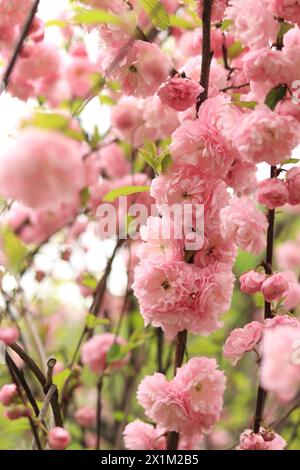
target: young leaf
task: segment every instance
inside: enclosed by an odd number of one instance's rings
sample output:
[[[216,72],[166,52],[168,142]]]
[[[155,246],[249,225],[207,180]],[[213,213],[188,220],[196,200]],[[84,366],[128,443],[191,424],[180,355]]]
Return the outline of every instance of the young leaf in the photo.
[[[287,89],[287,85],[280,85],[270,90],[265,99],[265,104],[273,111],[274,111],[278,103],[285,97]]]
[[[111,191],[104,196],[103,201],[108,202],[112,202],[116,199],[121,196],[127,196],[135,194],[135,193],[148,192],[150,188],[149,186],[126,186],[124,187],[118,188]]]
[[[7,266],[8,270],[13,274],[18,274],[22,267],[28,252],[27,248],[23,244],[21,241],[14,233],[10,228],[6,226],[1,231],[3,250],[5,254],[6,258]]]
[[[170,26],[170,19],[168,14],[166,10],[162,4],[159,0],[138,0],[141,6],[144,10],[149,16],[154,26],[162,30],[167,30]]]
[[[76,12],[72,20],[77,24],[84,24],[88,25],[108,23],[109,24],[118,25],[122,24],[121,19],[117,16],[112,14],[107,11],[99,9],[90,10],[83,8],[76,8]]]

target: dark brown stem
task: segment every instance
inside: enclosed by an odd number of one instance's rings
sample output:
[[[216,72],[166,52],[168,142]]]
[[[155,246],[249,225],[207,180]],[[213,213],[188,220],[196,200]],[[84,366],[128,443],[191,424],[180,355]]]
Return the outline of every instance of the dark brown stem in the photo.
[[[157,328],[156,330],[157,344],[157,371],[161,373],[163,373],[164,368],[163,365],[163,351],[164,339],[163,332],[161,328]]]
[[[267,239],[266,260],[264,264],[266,274],[272,274],[273,251],[274,249],[274,236],[275,214],[275,210],[268,210],[268,222],[269,222],[267,234]],[[255,416],[254,415],[253,431],[258,434],[259,431],[263,414],[264,406],[266,398],[266,391],[259,385],[257,397]],[[264,314],[264,319],[272,318],[272,314],[271,303],[265,301]],[[276,166],[272,166],[270,176],[272,178],[277,178],[277,170]]]
[[[95,450],[100,450],[101,439],[101,435],[102,409],[102,398],[103,380],[103,376],[101,376],[98,382],[97,387],[97,405],[96,432],[96,445]]]
[[[210,72],[210,68],[212,56],[211,45],[211,24],[212,6],[213,0],[204,0],[203,5],[203,13],[202,18],[203,30],[202,53],[202,62],[200,83],[204,90],[199,96],[196,104],[196,108],[197,114],[202,103],[207,99],[208,95],[209,80]]]
[[[19,378],[19,371],[16,365],[8,353],[6,351],[6,362],[8,369],[13,381],[16,385],[18,394],[23,403],[26,408],[27,405],[27,401],[23,394],[22,389],[22,385]],[[42,447],[39,437],[38,433],[38,429],[34,421],[31,416],[28,416],[28,418],[35,442],[38,450],[43,450]]]
[[[11,345],[10,344],[10,348],[15,351],[24,362],[34,375],[37,379],[42,387],[45,395],[47,395],[49,389],[49,385],[47,385],[47,380],[45,376],[39,367],[31,357],[18,345],[15,343]],[[61,414],[59,402],[58,392],[56,389],[56,393],[53,396],[50,403],[52,408],[55,424],[57,426],[63,427],[63,422]]]
[[[4,75],[2,79],[6,89],[7,86],[12,73],[18,58],[21,50],[29,32],[37,11],[40,1],[41,0],[35,0],[30,11],[26,20],[20,37],[16,45],[12,56],[5,71]]]
[[[176,341],[176,346],[174,366],[174,375],[176,375],[177,368],[181,367],[183,361],[186,348],[187,338],[187,330],[183,330],[177,334]],[[179,434],[176,432],[169,432],[167,436],[167,450],[177,450],[179,441]]]

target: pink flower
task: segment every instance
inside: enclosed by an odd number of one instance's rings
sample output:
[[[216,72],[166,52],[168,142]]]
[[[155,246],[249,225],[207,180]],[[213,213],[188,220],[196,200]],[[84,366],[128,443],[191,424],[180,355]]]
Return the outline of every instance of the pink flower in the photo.
[[[153,256],[158,259],[163,257],[169,261],[183,261],[183,244],[181,240],[175,239],[174,234],[175,229],[172,221],[168,218],[163,216],[164,217],[149,217],[147,220],[147,224],[140,228],[140,233],[141,239],[146,243],[142,243],[138,246],[137,255],[141,260],[147,257]]]
[[[253,0],[231,0],[230,5],[225,12],[225,18],[233,21],[233,25],[230,27],[230,31],[235,35],[236,39],[240,40],[244,45],[253,48],[257,48],[267,46],[270,41],[275,41],[279,27],[273,16],[272,12],[268,8],[268,0],[257,0],[254,5]]]
[[[169,431],[176,431],[187,435],[196,434],[209,433],[214,425],[219,419],[223,404],[223,396],[225,385],[225,378],[223,373],[217,369],[217,364],[215,360],[203,357],[191,359],[187,364],[177,369],[175,378],[169,383],[163,374],[156,373],[152,376],[148,376],[143,379],[138,388],[137,397],[140,404],[144,407],[146,415],[157,423],[161,427]]]
[[[5,384],[0,390],[0,402],[5,406],[9,406],[11,403],[13,399],[17,394],[17,388],[15,384]]]
[[[85,98],[89,96],[92,91],[93,84],[93,74],[96,74],[98,71],[98,67],[96,63],[91,62],[84,47],[79,45],[71,51],[70,63],[67,64],[65,72],[65,76],[70,88],[71,93],[73,98]]]
[[[292,79],[291,80],[293,67],[295,67],[294,62],[290,57],[277,50],[273,50],[268,47],[264,47],[257,50],[251,50],[244,55],[242,59],[246,81],[251,81],[251,89],[259,99],[263,100],[267,94],[271,89],[284,83],[287,83],[291,85]]]
[[[293,168],[287,172],[287,176],[286,177],[288,186],[289,196],[289,201],[288,199],[289,204],[294,205],[300,204],[300,169],[299,167],[295,167]]]
[[[300,301],[300,284],[294,272],[290,271],[286,271],[282,273],[286,280],[288,284],[288,288],[284,294],[284,301],[283,305],[285,309],[290,310],[294,309],[299,305]]]
[[[240,248],[251,253],[259,254],[266,245],[266,235],[268,224],[265,216],[258,210],[253,202],[249,198],[244,197],[240,198],[235,198],[231,199],[228,206],[221,210],[221,232],[224,238],[233,240]]]
[[[240,276],[241,290],[241,291],[247,294],[254,294],[258,292],[260,292],[262,284],[266,278],[266,276],[263,272],[259,272],[252,270]]]
[[[278,300],[283,297],[288,288],[288,283],[284,274],[285,273],[277,273],[272,275],[265,280],[262,285],[261,290],[267,302],[271,302],[275,300]]]
[[[36,97],[43,96],[50,99],[54,93],[62,74],[62,60],[58,48],[55,48],[53,44],[44,41],[34,45],[34,52],[27,58],[19,58],[14,69],[9,86],[9,91],[15,96],[22,100],[26,100],[30,97]]]
[[[276,178],[272,178],[263,181],[259,183],[257,196],[256,196],[259,203],[266,206],[269,209],[274,209],[282,206],[287,203],[289,195],[288,186],[285,182]]]
[[[77,142],[57,132],[29,129],[20,134],[12,147],[2,154],[0,176],[0,191],[3,196],[15,199],[30,207],[37,209],[57,210],[62,203],[70,203],[77,199],[80,191],[85,185],[80,149]]]
[[[126,449],[133,450],[166,450],[166,439],[165,435],[166,431],[158,427],[156,428],[149,424],[144,423],[140,420],[136,420],[126,425],[123,435],[124,437],[124,442]]]
[[[69,445],[71,441],[71,437],[69,431],[68,432],[65,428],[59,427],[54,427],[49,430],[48,437],[48,442],[51,449],[56,450],[64,450]]]
[[[124,60],[115,70],[112,75],[112,77],[120,81],[125,94],[130,95],[132,94],[138,98],[144,98],[153,95],[164,81],[165,82],[169,74],[171,67],[163,53],[157,45],[152,43],[136,40],[130,47]]]
[[[9,345],[17,341],[19,337],[19,331],[17,327],[15,326],[11,326],[9,327],[0,327],[0,341],[1,341],[7,345]]]
[[[218,22],[222,21],[227,2],[227,0],[215,0],[213,1],[212,12],[212,16],[211,21],[214,22]],[[199,17],[202,19],[203,7],[203,0],[198,0],[197,5],[197,9]]]
[[[277,315],[274,317],[265,319],[264,322],[265,328],[274,328],[278,326],[286,326],[299,327],[300,325],[299,320],[296,318],[292,316],[288,315]]]
[[[127,175],[130,171],[130,164],[128,160],[127,160],[123,151],[117,144],[113,143],[112,144],[106,145],[99,151],[100,166],[104,173],[110,178],[121,178]]]
[[[113,361],[109,364],[107,364],[107,354],[113,345],[114,344],[121,345],[125,345],[126,343],[124,339],[120,337],[116,337],[114,334],[108,333],[103,334],[94,336],[85,343],[82,349],[82,362],[88,366],[94,373],[99,374],[103,373],[108,366],[113,369],[117,369],[121,367],[127,363],[129,358],[128,355],[120,360]]]
[[[276,16],[284,18],[285,20],[300,24],[300,5],[299,0],[268,0],[271,10]]]
[[[151,324],[156,327],[161,326],[168,336],[173,336],[179,331],[184,330],[184,313],[190,296],[192,295],[194,287],[192,282],[193,276],[193,267],[183,261],[170,261],[162,259],[159,264],[156,259],[149,258],[142,261],[135,269],[135,279],[132,287],[140,305],[142,315],[146,325]]]
[[[254,322],[248,323],[245,327],[234,329],[229,335],[223,348],[223,353],[224,357],[228,359],[234,367],[238,361],[242,358],[245,352],[252,351],[255,347],[257,343],[261,340],[263,332],[264,326],[263,324],[256,321],[252,321]]]
[[[295,120],[289,116],[283,116],[272,111],[265,105],[259,105],[253,111],[244,114],[235,131],[235,142],[240,153],[246,155],[247,159],[255,163],[265,161],[271,165],[275,165],[281,163],[286,157],[290,155],[292,151],[299,143],[299,126]]]
[[[274,392],[281,401],[287,402],[293,399],[300,385],[300,326],[294,326],[283,325],[273,328],[269,328],[265,330],[263,345],[263,357],[261,369],[261,381],[262,385],[267,391]]]
[[[298,242],[292,241],[286,241],[277,247],[276,252],[277,263],[279,268],[283,270],[294,270],[300,268],[300,247]]]
[[[283,438],[278,434],[272,431],[266,430],[261,427],[260,432],[256,434],[250,429],[245,430],[240,436],[240,442],[237,448],[239,450],[284,450],[287,444]]]
[[[89,428],[93,427],[96,421],[96,413],[95,409],[94,409],[89,406],[84,406],[80,408],[75,412],[75,418],[77,422],[80,426]]]
[[[187,120],[172,134],[172,142],[170,150],[176,164],[185,165],[194,165],[199,172],[213,176],[217,174],[225,177],[233,162],[234,157],[226,140],[215,126],[206,124],[198,120],[194,121]]]
[[[196,104],[197,98],[203,90],[203,87],[197,82],[188,78],[184,78],[179,76],[175,76],[174,78],[169,79],[169,81],[161,85],[157,93],[163,104],[164,104],[178,111],[183,111],[187,109]]]
[[[141,125],[143,121],[141,113],[142,109],[142,101],[132,96],[122,96],[113,109],[111,114],[111,118],[112,124],[116,129],[118,134],[122,138],[132,139],[133,134],[137,127]]]

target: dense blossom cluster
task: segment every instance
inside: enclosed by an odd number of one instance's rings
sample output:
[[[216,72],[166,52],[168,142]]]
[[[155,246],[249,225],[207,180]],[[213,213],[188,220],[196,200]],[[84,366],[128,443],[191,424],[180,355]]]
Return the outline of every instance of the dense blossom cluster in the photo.
[[[189,2],[161,0],[162,18],[171,17],[176,26],[160,25],[153,11],[144,11],[139,1],[105,0],[76,1],[76,11],[66,12],[57,21],[61,45],[50,41],[38,11],[20,51],[7,84],[7,92],[19,100],[35,104],[38,111],[32,105],[15,139],[0,150],[0,196],[6,200],[4,222],[7,231],[28,246],[43,244],[59,231],[63,248],[87,243],[84,236],[107,219],[101,210],[108,201],[116,216],[115,226],[130,235],[128,207],[140,205],[147,209],[147,219],[139,224],[137,237],[123,248],[128,258],[126,296],[135,295],[145,327],[160,328],[169,343],[184,334],[207,336],[223,327],[222,316],[230,310],[235,282],[234,266],[239,252],[246,252],[260,261],[240,277],[240,292],[263,300],[267,313],[265,317],[254,317],[229,333],[222,354],[234,366],[249,351],[256,352],[261,386],[283,403],[293,400],[300,388],[300,324],[294,314],[300,303],[300,240],[286,242],[277,248],[277,267],[272,266],[274,210],[300,211],[300,166],[291,157],[300,142],[300,112],[292,97],[293,83],[300,78],[300,2],[295,0],[213,0],[211,16],[211,51],[206,51],[202,15],[207,6],[205,0]],[[153,425],[136,419],[122,428],[126,449],[167,450],[169,433],[178,433],[178,448],[197,449],[221,418],[226,379],[214,358],[194,357],[183,364],[178,364],[173,378],[167,380],[167,370],[143,377],[138,387],[136,398]],[[75,358],[94,380],[128,369],[130,377],[139,374],[142,368],[131,351],[144,342],[134,338],[136,323],[128,323],[129,340],[123,338],[122,321],[129,308],[135,311],[135,300],[122,299],[121,306],[113,302],[105,285],[111,273],[104,271],[100,282],[82,268],[71,267],[84,300],[94,297],[89,317],[104,316],[86,323]],[[0,39],[1,73],[8,65],[33,1],[0,0]],[[73,363],[65,386],[74,385],[79,397],[74,414],[76,423],[85,430],[84,440],[95,443],[95,432],[90,437],[87,431],[100,429],[98,411],[81,399],[81,382],[71,383],[78,372]],[[286,445],[284,439],[270,429],[245,429],[240,438],[238,450],[283,450]],[[111,107],[109,131],[85,131],[80,114],[93,98]],[[6,383],[0,390],[0,401],[8,418],[30,417],[31,410],[25,405],[15,384]],[[0,340],[8,346],[24,342],[12,313],[0,326]],[[48,444],[51,449],[63,450],[72,443],[69,431],[56,423],[48,432]],[[56,323],[62,325],[58,313],[53,322],[45,320],[45,342],[51,351]],[[271,167],[271,178],[257,182],[257,167],[262,163]],[[96,32],[97,54],[92,57],[84,38]],[[85,20],[94,9],[103,9],[104,19]],[[18,265],[20,278],[24,273],[25,256]],[[5,269],[11,254],[3,249]],[[69,262],[70,253],[67,248],[60,256]],[[128,208],[121,206],[120,195],[125,197]],[[17,298],[22,313],[27,304]],[[261,262],[267,247],[267,262]],[[4,299],[9,308],[13,299]]]

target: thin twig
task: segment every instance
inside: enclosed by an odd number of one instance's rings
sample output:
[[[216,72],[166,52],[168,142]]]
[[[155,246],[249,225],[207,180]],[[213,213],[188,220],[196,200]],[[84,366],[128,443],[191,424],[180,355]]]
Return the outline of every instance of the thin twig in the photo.
[[[104,379],[103,375],[102,375],[99,380],[97,386],[97,401],[96,414],[97,412],[96,419],[96,443],[95,450],[100,450],[101,440],[101,433],[102,413],[102,399],[103,379]]]
[[[200,107],[203,102],[207,99],[208,95],[210,68],[212,56],[211,45],[211,26],[212,6],[213,0],[204,0],[203,9],[202,21],[203,27],[202,55],[202,59],[201,74],[200,83],[204,90],[199,96],[196,105],[197,116]]]
[[[2,80],[4,84],[4,88],[7,88],[10,78],[18,58],[24,43],[27,37],[34,19],[40,2],[40,0],[35,0],[26,20],[21,34],[19,39],[16,44],[13,54],[8,64],[6,69]],[[0,93],[1,95],[1,90]]]

